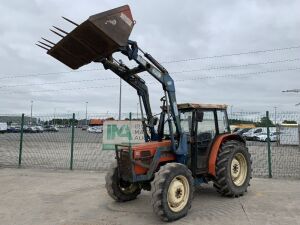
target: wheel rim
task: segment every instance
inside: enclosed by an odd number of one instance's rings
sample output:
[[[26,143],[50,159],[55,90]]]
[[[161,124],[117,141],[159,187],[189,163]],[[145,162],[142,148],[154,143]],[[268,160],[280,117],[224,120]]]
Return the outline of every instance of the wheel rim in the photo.
[[[246,179],[247,175],[247,170],[248,170],[247,166],[247,162],[243,154],[241,153],[237,153],[233,158],[231,164],[231,176],[233,183],[237,186],[242,186],[244,183]]]
[[[178,212],[182,210],[186,205],[188,201],[189,197],[190,190],[189,183],[186,177],[180,175],[175,177],[174,177],[170,184],[168,189],[167,200],[169,208],[174,212]]]

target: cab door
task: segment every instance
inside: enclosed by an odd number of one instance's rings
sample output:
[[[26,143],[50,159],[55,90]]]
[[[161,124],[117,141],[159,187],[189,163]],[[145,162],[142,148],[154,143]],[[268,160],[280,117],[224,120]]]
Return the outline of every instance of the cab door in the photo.
[[[192,147],[193,151],[192,163],[193,167],[193,172],[196,174],[206,173],[208,166],[208,160],[210,147],[217,133],[218,126],[217,128],[216,122],[217,116],[215,110],[199,110],[195,112],[194,120],[193,145]]]

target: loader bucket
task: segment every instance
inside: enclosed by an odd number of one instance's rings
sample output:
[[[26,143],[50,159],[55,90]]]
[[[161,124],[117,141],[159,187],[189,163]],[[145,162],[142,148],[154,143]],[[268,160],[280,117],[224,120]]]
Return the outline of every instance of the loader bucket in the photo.
[[[52,47],[46,53],[50,55],[63,63],[73,69],[77,69],[91,62],[104,57],[108,57],[115,52],[121,47],[126,45],[134,24],[130,9],[128,5],[126,5],[91,16],[85,21],[79,25],[65,18],[63,18],[77,26],[74,30],[68,33],[59,28],[55,27],[59,32],[51,30],[52,31],[63,38],[56,44],[55,44],[47,40],[45,40],[55,45],[53,46],[45,45],[48,47]],[[62,33],[66,36],[60,34]]]

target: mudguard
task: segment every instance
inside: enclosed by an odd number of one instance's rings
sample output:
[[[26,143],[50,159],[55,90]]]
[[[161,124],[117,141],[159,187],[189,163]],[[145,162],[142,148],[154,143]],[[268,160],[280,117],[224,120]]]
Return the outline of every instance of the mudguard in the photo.
[[[242,142],[245,143],[245,141],[240,135],[234,134],[222,134],[224,135],[219,135],[215,140],[211,148],[210,154],[209,157],[208,173],[213,176],[216,176],[216,162],[218,153],[221,146],[223,142],[231,140],[237,140]]]

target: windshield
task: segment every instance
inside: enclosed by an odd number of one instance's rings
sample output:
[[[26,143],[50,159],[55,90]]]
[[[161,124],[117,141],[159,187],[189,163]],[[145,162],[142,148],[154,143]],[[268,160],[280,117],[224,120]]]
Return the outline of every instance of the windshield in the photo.
[[[184,112],[180,112],[179,117],[180,115],[181,127],[183,132],[185,132],[190,133],[192,122],[192,111],[188,111]],[[165,135],[169,135],[169,127],[167,123],[166,123],[164,127],[164,133]],[[173,129],[174,135],[176,130],[174,122],[172,120],[172,122]]]
[[[181,112],[180,115],[181,127],[183,132],[190,132],[192,123],[192,112],[190,111],[188,112]]]

